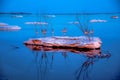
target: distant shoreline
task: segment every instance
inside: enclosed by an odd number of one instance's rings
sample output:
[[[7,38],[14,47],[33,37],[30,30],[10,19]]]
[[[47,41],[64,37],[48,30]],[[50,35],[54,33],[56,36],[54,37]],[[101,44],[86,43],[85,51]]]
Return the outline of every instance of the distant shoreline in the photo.
[[[89,15],[102,14],[120,14],[120,12],[113,12],[109,13],[111,12],[107,12],[101,13],[103,12],[99,13],[101,12],[97,13],[37,13],[23,12],[0,12],[0,14],[7,14],[20,15],[29,14],[29,15],[33,14],[44,15]]]
[[[28,14],[32,14],[32,13],[20,12],[0,12],[0,14],[10,14],[17,15]]]

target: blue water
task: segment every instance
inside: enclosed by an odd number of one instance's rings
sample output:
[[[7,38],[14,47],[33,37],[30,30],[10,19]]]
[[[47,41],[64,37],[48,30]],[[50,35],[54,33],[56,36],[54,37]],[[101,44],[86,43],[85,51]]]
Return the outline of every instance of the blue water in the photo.
[[[35,51],[30,49],[23,44],[24,42],[25,41],[31,38],[41,37],[45,37],[44,36],[41,32],[41,29],[47,29],[47,33],[45,36],[52,36],[51,29],[53,28],[55,32],[54,36],[63,36],[62,29],[66,27],[67,31],[66,36],[79,36],[83,35],[83,34],[80,29],[76,26],[72,24],[68,24],[68,22],[75,21],[76,21],[76,19],[75,15],[58,15],[57,14],[55,18],[44,18],[43,16],[33,15],[23,15],[23,18],[13,18],[12,15],[0,15],[0,22],[9,23],[7,24],[13,25],[17,25],[21,27],[22,29],[18,31],[0,31],[0,80],[120,80],[120,62],[119,64],[120,58],[120,48],[119,50],[120,42],[120,37],[119,33],[120,28],[119,24],[120,22],[120,18],[116,19],[111,18],[113,15],[120,16],[120,14],[93,14],[89,15],[79,15],[79,17],[80,21],[88,26],[95,31],[94,36],[96,36],[100,37],[102,41],[102,45],[101,49],[102,53],[103,54],[109,51],[111,55],[109,58],[95,58],[91,59],[84,54],[83,53],[79,54],[77,54],[73,52],[61,52],[63,51],[48,52],[43,50],[41,51]],[[48,23],[52,23],[52,27],[51,25],[46,26],[34,25],[26,25],[25,22],[30,22],[33,21],[47,21]],[[107,22],[96,23],[92,23],[88,22],[92,19],[98,19],[107,20]],[[37,36],[35,32],[37,30],[39,31],[38,35]],[[90,61],[90,64],[86,64],[84,63],[89,63]]]

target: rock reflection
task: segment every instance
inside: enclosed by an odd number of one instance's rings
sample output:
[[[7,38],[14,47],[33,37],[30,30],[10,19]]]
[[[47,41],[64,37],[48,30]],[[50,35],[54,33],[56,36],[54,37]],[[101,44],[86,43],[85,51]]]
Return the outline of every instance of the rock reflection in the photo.
[[[89,76],[89,70],[90,66],[92,66],[94,62],[92,58],[88,58],[78,69],[75,73],[76,79],[77,80],[81,80],[79,79],[83,80],[87,80],[87,79]]]
[[[111,54],[108,52],[104,53],[102,53],[98,55],[91,56],[87,56],[87,60],[85,62],[84,61],[82,65],[80,65],[80,67],[76,70],[75,75],[76,80],[89,80],[90,69],[95,63],[97,61],[100,59],[106,58],[110,58]]]
[[[48,56],[45,51],[42,50],[41,53],[42,53],[41,55],[39,51],[35,51],[35,60],[36,64],[37,76],[37,80],[46,80],[46,77],[48,70],[49,67],[48,66],[49,62],[48,64]]]
[[[67,53],[70,52],[77,54],[82,54],[86,56],[87,57],[86,61],[81,64],[83,65],[79,65],[81,66],[75,71],[75,79],[78,80],[89,80],[89,76],[91,68],[95,63],[96,62],[100,59],[109,58],[111,56],[109,52],[108,51],[104,53],[99,49],[95,50],[97,49],[91,50],[85,50],[71,49],[55,48],[36,46],[37,45],[32,46],[34,45],[30,46],[32,45],[27,45],[28,48],[36,52],[37,56],[39,51],[40,54],[41,52],[40,57],[37,58],[41,59],[37,62],[37,72],[38,76],[37,80],[47,80],[47,77],[49,69],[52,68],[53,63],[54,59],[55,56],[53,55],[57,52],[61,52],[63,57],[66,59],[68,55]],[[53,54],[49,54],[48,56],[47,52],[51,53]]]
[[[25,45],[30,49],[35,51],[39,51],[52,52],[62,52],[63,55],[66,55],[63,53],[68,52],[72,52],[76,54],[84,54],[89,57],[94,57],[92,56],[100,55],[101,54],[101,50],[99,49],[95,49],[91,50],[87,49],[81,49],[75,48],[77,49],[73,48],[75,49],[63,48],[50,47],[46,47],[34,45]]]

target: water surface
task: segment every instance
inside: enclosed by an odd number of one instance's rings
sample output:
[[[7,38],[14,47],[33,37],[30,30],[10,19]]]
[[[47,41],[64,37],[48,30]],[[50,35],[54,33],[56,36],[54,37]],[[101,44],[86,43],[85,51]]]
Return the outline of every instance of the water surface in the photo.
[[[68,22],[75,21],[76,21],[76,19],[75,15],[58,15],[57,14],[55,18],[44,18],[43,16],[33,15],[23,15],[23,18],[13,18],[12,15],[0,15],[0,22],[9,23],[7,24],[13,25],[17,25],[21,27],[22,29],[18,31],[0,31],[0,80],[119,80],[120,74],[120,62],[119,64],[120,58],[120,51],[119,47],[120,43],[120,37],[119,33],[120,27],[119,28],[120,18],[116,19],[111,18],[111,16],[115,15],[120,16],[120,14],[95,14],[93,15],[79,15],[79,18],[81,22],[87,25],[92,29],[95,31],[94,36],[97,36],[101,38],[102,42],[102,46],[100,51],[104,54],[108,54],[108,52],[109,52],[111,56],[107,57],[94,57],[92,58],[88,57],[82,52],[78,54],[74,52],[68,51],[60,51],[62,50],[54,51],[43,51],[45,50],[38,51],[32,50],[27,47],[23,44],[24,42],[25,41],[31,38],[41,37],[48,36],[52,36],[51,30],[53,28],[55,32],[54,35],[57,36],[63,36],[62,29],[66,27],[67,31],[66,36],[79,36],[83,35],[83,34],[80,29],[76,26],[72,24],[68,24]],[[53,24],[51,25],[46,26],[34,25],[26,25],[25,22],[29,22],[31,21],[48,21],[46,22]],[[107,22],[96,23],[92,23],[88,22],[92,19],[100,19],[107,20]],[[45,35],[41,34],[41,29],[47,29],[47,34]],[[36,35],[36,30],[38,31],[38,35]]]

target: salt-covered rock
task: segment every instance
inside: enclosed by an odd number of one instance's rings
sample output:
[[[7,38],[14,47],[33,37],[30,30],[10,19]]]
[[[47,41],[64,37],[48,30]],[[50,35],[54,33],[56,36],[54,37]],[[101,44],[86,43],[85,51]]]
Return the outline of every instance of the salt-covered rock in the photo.
[[[71,37],[65,36],[67,37],[54,36],[56,37],[49,37],[41,38],[37,38],[31,39],[25,42],[23,42],[27,45],[36,45],[40,46],[53,47],[53,46],[56,47],[62,47],[77,48],[85,48],[92,49],[96,49],[101,47],[101,43],[102,43],[100,39],[97,37],[92,37],[89,39],[85,36],[75,37]]]

